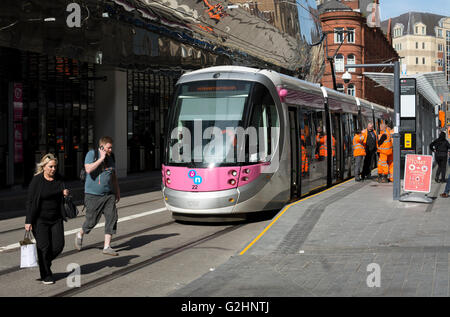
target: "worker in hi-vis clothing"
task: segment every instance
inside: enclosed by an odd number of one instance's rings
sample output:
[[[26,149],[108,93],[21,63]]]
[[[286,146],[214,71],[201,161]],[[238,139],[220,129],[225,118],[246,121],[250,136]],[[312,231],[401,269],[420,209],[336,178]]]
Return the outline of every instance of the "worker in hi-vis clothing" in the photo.
[[[365,148],[365,140],[364,136],[359,128],[355,129],[355,134],[353,140],[353,155],[355,163],[354,167],[355,181],[361,181],[362,179],[360,175],[366,153]]]
[[[393,172],[393,146],[391,134],[391,130],[387,127],[385,123],[380,123],[380,129],[378,137],[378,149],[379,153],[378,168],[378,182],[384,183],[388,183],[392,179],[392,174],[389,180],[388,178],[389,172]]]

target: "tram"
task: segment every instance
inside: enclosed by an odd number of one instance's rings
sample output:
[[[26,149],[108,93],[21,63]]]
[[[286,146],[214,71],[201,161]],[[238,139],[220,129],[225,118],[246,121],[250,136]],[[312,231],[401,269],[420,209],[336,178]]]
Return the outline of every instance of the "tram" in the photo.
[[[213,221],[244,220],[251,214],[280,209],[288,202],[335,184],[353,176],[352,138],[356,127],[364,128],[370,120],[377,126],[381,120],[392,120],[393,111],[388,108],[308,82],[272,71],[236,66],[221,66],[202,69],[185,74],[177,82],[176,93],[169,112],[162,170],[162,189],[166,206],[175,220]]]

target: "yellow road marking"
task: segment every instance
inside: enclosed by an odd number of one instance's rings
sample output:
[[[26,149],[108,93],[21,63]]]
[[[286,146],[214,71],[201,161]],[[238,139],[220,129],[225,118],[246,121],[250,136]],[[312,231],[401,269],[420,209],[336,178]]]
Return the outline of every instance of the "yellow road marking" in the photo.
[[[306,200],[314,197],[327,191],[335,188],[353,180],[355,179],[353,178],[346,181],[329,188],[325,190],[295,202],[290,204],[283,209],[281,213],[260,233],[247,247],[240,252],[240,256],[244,254],[260,239],[279,218],[292,206],[296,204]]]

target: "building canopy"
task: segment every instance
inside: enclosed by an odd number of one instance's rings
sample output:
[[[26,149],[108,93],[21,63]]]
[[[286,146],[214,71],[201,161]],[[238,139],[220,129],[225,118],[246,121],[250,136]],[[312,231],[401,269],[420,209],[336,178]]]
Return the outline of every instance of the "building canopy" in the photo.
[[[445,74],[442,72],[429,72],[431,73],[426,73],[402,76],[401,78],[416,78],[417,92],[420,94],[432,104],[435,105],[439,105],[442,103],[441,98],[442,95],[443,101],[447,102],[449,97],[449,91],[446,80]],[[387,89],[393,92],[394,90],[394,75],[391,73],[364,72],[363,74],[373,80]]]

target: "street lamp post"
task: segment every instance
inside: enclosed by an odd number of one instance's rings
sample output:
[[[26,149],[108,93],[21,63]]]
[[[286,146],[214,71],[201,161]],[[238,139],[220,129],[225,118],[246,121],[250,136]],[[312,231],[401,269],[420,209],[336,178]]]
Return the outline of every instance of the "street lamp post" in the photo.
[[[393,146],[394,172],[393,179],[394,177],[393,188],[393,200],[400,200],[401,187],[400,184],[400,136],[399,132],[400,124],[400,69],[399,62],[395,60],[395,62],[387,64],[358,64],[344,65],[345,69],[352,68],[370,68],[389,67],[394,68],[394,125]]]

